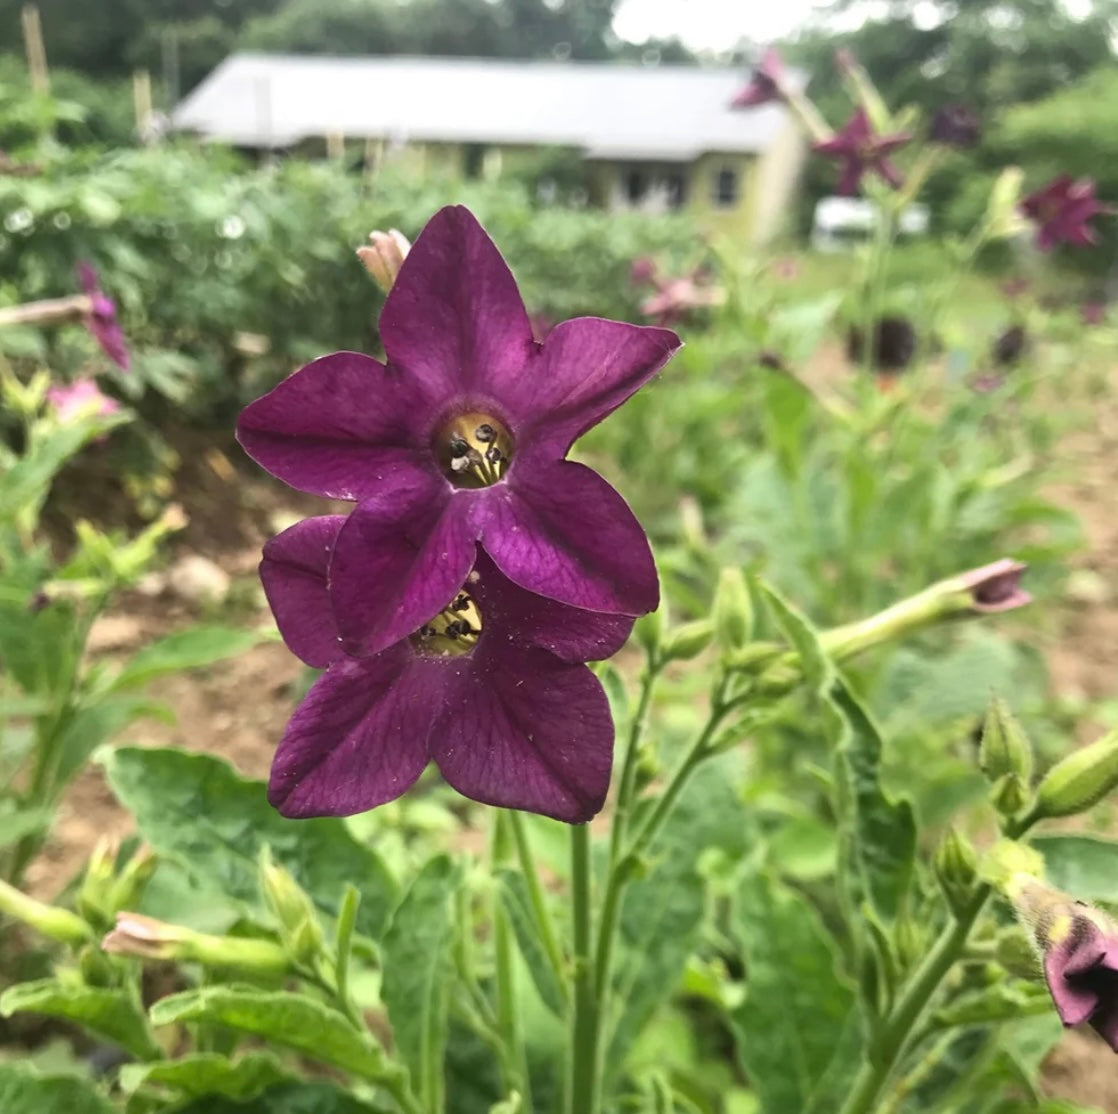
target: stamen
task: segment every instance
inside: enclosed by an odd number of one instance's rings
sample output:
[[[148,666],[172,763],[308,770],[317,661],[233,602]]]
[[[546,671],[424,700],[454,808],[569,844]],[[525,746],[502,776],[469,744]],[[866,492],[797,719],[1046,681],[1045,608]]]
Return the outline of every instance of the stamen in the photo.
[[[434,448],[446,475],[456,486],[475,488],[493,485],[502,479],[511,461],[513,450],[512,435],[499,420],[489,415],[472,412],[461,415],[446,424],[436,436]]]
[[[481,615],[474,600],[465,592],[461,592],[436,616],[418,629],[411,639],[413,647],[422,655],[436,657],[446,657],[466,654],[477,644],[482,628]]]

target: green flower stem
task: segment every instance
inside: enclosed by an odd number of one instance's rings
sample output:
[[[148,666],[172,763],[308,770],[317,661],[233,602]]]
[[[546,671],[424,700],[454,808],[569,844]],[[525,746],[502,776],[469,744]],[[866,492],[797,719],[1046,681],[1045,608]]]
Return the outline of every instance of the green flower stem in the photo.
[[[571,889],[573,928],[573,1003],[569,1075],[566,1098],[566,1114],[598,1114],[599,1108],[599,1014],[595,983],[594,959],[592,951],[592,878],[590,856],[591,839],[588,824],[571,826]]]
[[[650,655],[640,679],[640,689],[637,707],[630,724],[611,828],[609,861],[611,873],[619,860],[628,825],[636,791],[636,779],[639,762],[639,745],[647,720],[653,691],[660,667],[655,658]]]
[[[884,288],[886,265],[896,234],[896,214],[893,204],[884,204],[880,198],[871,198],[875,205],[878,217],[875,223],[875,234],[868,261],[864,286],[865,294],[862,317],[862,339],[861,368],[864,382],[869,382],[874,372],[874,358],[877,321],[880,316],[882,295]]]
[[[551,913],[540,879],[522,813],[511,810],[508,814],[520,866],[527,884],[536,930],[555,976],[557,985],[566,1002],[568,992],[565,964]]]

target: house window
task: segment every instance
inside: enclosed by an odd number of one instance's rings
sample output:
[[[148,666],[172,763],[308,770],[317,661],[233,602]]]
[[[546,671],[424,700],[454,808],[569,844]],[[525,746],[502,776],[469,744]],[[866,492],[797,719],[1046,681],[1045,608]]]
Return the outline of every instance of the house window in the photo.
[[[482,177],[486,158],[488,151],[487,146],[480,144],[466,144],[463,150],[463,173],[465,178],[475,180]]]
[[[686,200],[686,189],[683,174],[673,171],[666,174],[663,179],[663,184],[668,208],[674,210],[681,208]]]
[[[648,182],[645,173],[638,169],[631,169],[625,172],[623,182],[625,195],[628,202],[634,205],[643,201],[648,189]]]
[[[740,190],[739,175],[735,168],[724,166],[716,171],[713,182],[713,195],[712,199],[715,206],[721,208],[730,208],[735,206],[739,199]]]

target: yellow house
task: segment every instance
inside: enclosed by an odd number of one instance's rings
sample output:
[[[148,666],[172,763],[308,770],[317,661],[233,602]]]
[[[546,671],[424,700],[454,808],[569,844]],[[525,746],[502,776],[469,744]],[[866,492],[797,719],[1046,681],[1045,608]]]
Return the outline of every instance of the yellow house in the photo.
[[[173,127],[244,148],[263,150],[323,149],[337,154],[358,143],[367,160],[408,159],[432,171],[497,178],[546,149],[565,148],[585,161],[589,185],[587,202],[612,210],[637,209],[651,213],[686,208],[707,228],[758,245],[783,230],[807,146],[786,108],[776,104],[734,111],[729,103],[746,78],[738,69],[400,57],[356,58],[241,53],[229,57],[174,110]]]

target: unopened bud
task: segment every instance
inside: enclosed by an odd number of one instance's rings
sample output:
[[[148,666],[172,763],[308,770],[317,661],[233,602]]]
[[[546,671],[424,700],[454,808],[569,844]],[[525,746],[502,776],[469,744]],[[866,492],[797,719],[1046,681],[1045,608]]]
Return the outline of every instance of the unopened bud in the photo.
[[[124,866],[109,891],[109,906],[113,915],[120,910],[134,907],[139,901],[157,865],[158,860],[153,849],[147,845],[141,845]]]
[[[1090,808],[1118,786],[1118,730],[1114,730],[1087,746],[1069,755],[1050,769],[1041,782],[1037,791],[1034,815],[1036,819],[1053,818],[1081,813]]]
[[[636,777],[638,791],[645,788],[657,779],[662,772],[662,765],[656,748],[647,741],[640,744],[637,756]]]
[[[200,933],[133,912],[124,911],[117,914],[115,928],[103,938],[101,946],[106,952],[155,960],[173,960],[198,962],[208,966],[238,970],[260,974],[280,975],[290,970],[290,961],[285,950],[271,941],[257,938],[221,937]]]
[[[1017,816],[1030,802],[1030,792],[1026,783],[1016,774],[1010,772],[994,783],[991,792],[991,802],[1000,815],[1009,818]]]
[[[662,599],[660,605],[657,609],[638,618],[634,626],[634,635],[637,642],[649,657],[656,657],[663,640],[667,622],[667,602]]]
[[[372,245],[359,247],[356,252],[361,261],[382,291],[388,293],[392,288],[411,246],[408,240],[398,230],[392,229],[387,232],[379,231],[371,232],[369,238]]]
[[[666,661],[692,659],[709,646],[714,636],[714,627],[711,619],[699,619],[682,625],[668,632],[663,641],[663,656]]]
[[[93,938],[92,930],[85,920],[70,911],[35,900],[7,883],[0,880],[0,912],[20,921],[47,937],[71,945],[79,945]]]
[[[97,841],[88,861],[77,897],[77,907],[84,917],[93,922],[110,922],[114,913],[109,900],[109,894],[115,879],[116,861],[119,850],[119,842],[115,837],[101,836]]]
[[[990,703],[984,723],[980,747],[980,767],[990,781],[996,781],[1008,774],[1015,774],[1026,786],[1032,778],[1033,758],[1031,745],[1022,728],[1003,700],[995,696]]]
[[[953,827],[947,833],[936,852],[934,860],[934,869],[941,888],[952,911],[958,913],[971,898],[977,875],[977,856],[971,843]]]
[[[744,648],[753,636],[754,617],[751,596],[740,569],[733,567],[722,568],[714,597],[713,614],[715,637],[724,655],[730,655]]]
[[[980,862],[980,875],[1002,892],[1008,892],[1013,879],[1023,875],[1034,876],[1042,876],[1045,868],[1043,857],[1034,849],[1022,843],[1007,839],[1000,839],[986,852]]]
[[[299,963],[309,962],[323,950],[323,934],[314,905],[289,872],[272,859],[269,850],[266,846],[260,856],[259,875],[262,893],[279,926],[280,936],[293,959]]]
[[[986,234],[991,239],[1004,239],[1011,238],[1027,227],[1027,222],[1020,212],[1019,208],[1024,177],[1023,171],[1018,167],[1011,166],[1004,169],[996,181],[991,191],[986,214]]]

